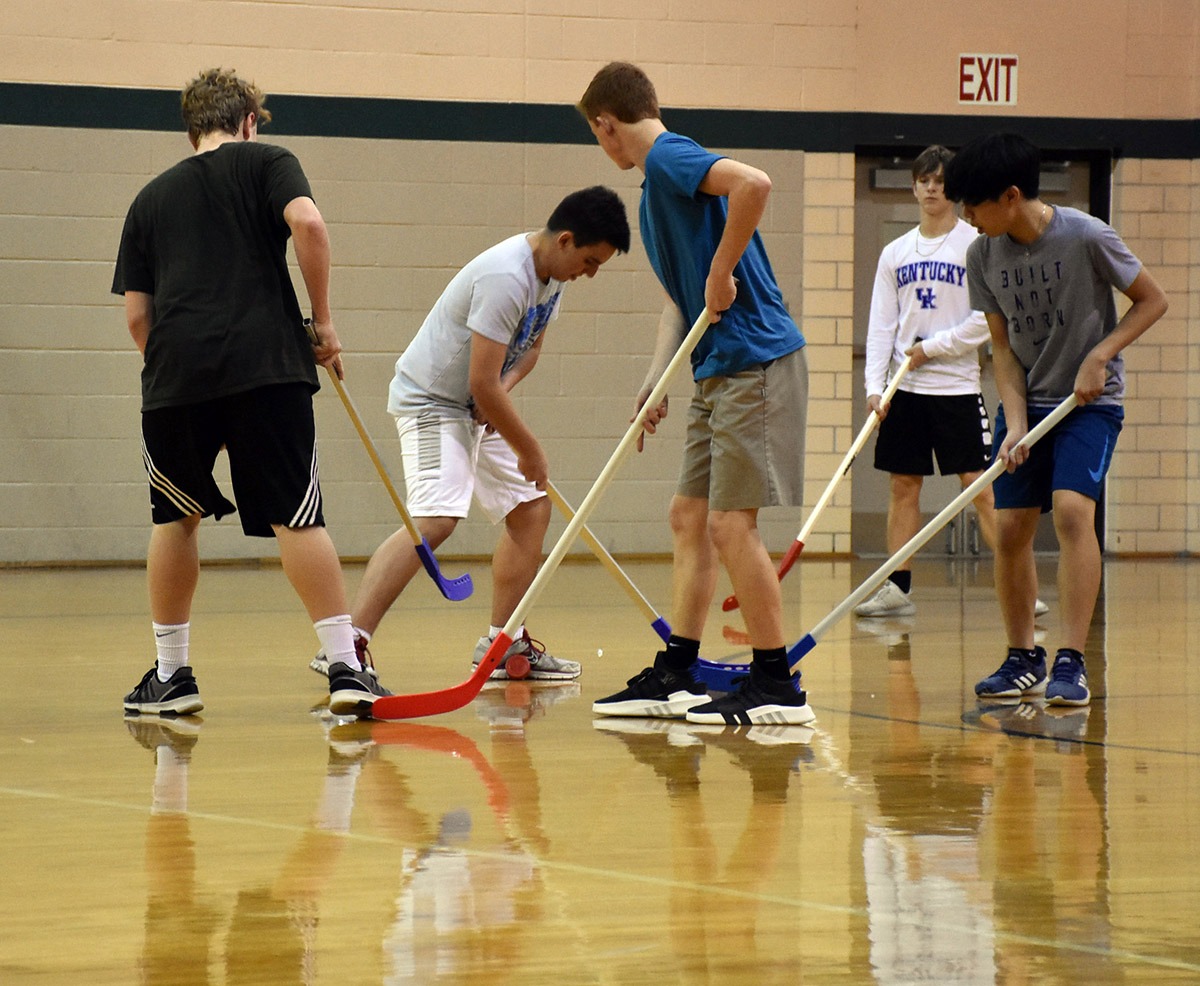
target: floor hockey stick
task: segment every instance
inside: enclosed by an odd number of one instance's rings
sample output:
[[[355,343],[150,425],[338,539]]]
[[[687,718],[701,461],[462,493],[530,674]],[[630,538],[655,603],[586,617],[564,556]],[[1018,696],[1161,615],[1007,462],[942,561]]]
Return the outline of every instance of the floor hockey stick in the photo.
[[[962,510],[1006,469],[1006,463],[998,457],[995,462],[968,486],[922,529],[787,652],[792,673],[797,673],[801,659],[812,650],[827,630],[877,589],[896,567],[909,559],[944,526]],[[1030,448],[1077,406],[1077,397],[1073,394],[1066,398],[1020,440],[1018,446]]]
[[[836,488],[849,471],[853,463],[879,422],[879,415],[869,411],[868,417],[829,483],[821,495],[806,522],[784,556],[778,569],[777,578],[782,581],[799,556],[819,517],[833,495]],[[881,406],[886,406],[894,395],[899,383],[911,366],[911,355],[901,363],[881,398]],[[735,595],[731,595],[723,601],[722,609],[727,612],[737,608],[739,604]]]
[[[373,703],[371,716],[380,719],[403,719],[442,714],[462,707],[474,698],[504,657],[527,613],[548,583],[612,479],[616,470],[643,432],[646,419],[652,409],[657,408],[665,396],[673,376],[686,361],[709,325],[709,314],[705,308],[686,335],[637,415],[554,547],[546,558],[528,589],[470,677],[458,684],[442,690],[422,693],[381,697]]]
[[[413,542],[416,553],[426,571],[444,597],[452,601],[463,601],[472,594],[473,584],[469,573],[451,579],[444,576],[429,544],[418,528],[399,495],[352,399],[334,368],[330,365],[328,372],[336,390],[363,444],[390,496]],[[305,319],[305,327],[313,344],[318,341],[311,320]]]
[[[665,618],[659,614],[605,547],[585,524],[581,530],[580,536],[604,567],[610,572],[625,591],[651,622],[651,627],[665,644],[670,639],[671,627]],[[749,674],[749,664],[727,664],[700,659],[695,677],[713,689],[723,691],[732,691],[734,678]],[[556,508],[561,512],[568,522],[575,516],[575,512],[552,483],[547,484],[547,494]]]

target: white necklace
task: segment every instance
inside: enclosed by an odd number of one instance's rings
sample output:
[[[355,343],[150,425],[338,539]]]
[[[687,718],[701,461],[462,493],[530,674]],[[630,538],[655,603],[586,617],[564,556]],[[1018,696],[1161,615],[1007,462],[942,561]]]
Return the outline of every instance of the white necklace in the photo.
[[[919,257],[931,257],[937,253],[945,243],[953,229],[950,230],[938,238],[924,238],[929,242],[935,244],[932,249],[927,253],[921,251],[920,246],[923,238],[918,228],[917,237],[914,246],[914,250]]]

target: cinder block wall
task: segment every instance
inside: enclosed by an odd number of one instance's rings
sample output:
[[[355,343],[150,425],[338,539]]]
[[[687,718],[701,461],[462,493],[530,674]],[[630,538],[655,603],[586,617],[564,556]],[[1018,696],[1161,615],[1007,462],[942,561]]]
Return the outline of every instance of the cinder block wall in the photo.
[[[570,105],[598,66],[610,58],[633,58],[653,74],[670,123],[670,108],[910,113],[988,114],[953,102],[956,53],[981,47],[980,13],[938,0],[919,18],[897,0],[795,0],[611,3],[589,15],[560,0],[406,4],[155,3],[72,4],[69,18],[60,7],[14,0],[0,12],[0,81],[174,89],[202,66],[231,64],[273,93]],[[0,562],[128,560],[143,556],[149,520],[138,443],[138,358],[126,335],[119,300],[107,293],[122,216],[141,184],[190,151],[181,133],[63,127],[50,100],[34,125],[0,125],[0,350],[7,367],[0,399]],[[512,232],[538,225],[565,191],[600,181],[616,187],[634,213],[639,175],[617,172],[597,148],[587,145],[273,137],[269,127],[263,137],[291,146],[305,164],[334,239],[334,307],[349,366],[348,384],[398,481],[400,472],[384,398],[392,364],[455,269],[480,250]],[[1118,551],[1200,551],[1200,423],[1195,390],[1200,318],[1200,165],[1195,161],[1126,160],[1117,168],[1113,221],[1171,292],[1172,313],[1129,353],[1132,405],[1109,491],[1109,546]],[[1200,10],[1188,0],[1102,0],[1087,4],[1019,5],[1028,15],[988,19],[987,50],[1021,50],[1021,113],[1037,116],[1194,119],[1200,116]],[[851,401],[862,398],[851,370],[853,154],[732,149],[769,172],[776,186],[763,232],[784,292],[811,343],[807,489],[814,501],[851,440]],[[546,440],[555,479],[568,499],[580,500],[624,431],[653,339],[661,295],[637,244],[589,282],[572,285],[537,372],[519,390],[519,405]],[[317,400],[329,524],[343,555],[364,557],[396,524],[394,510],[330,387]],[[682,416],[679,412],[649,451],[627,463],[596,513],[596,531],[618,553],[669,551],[665,509],[677,469]],[[850,484],[845,484],[809,544],[810,553],[849,551]],[[229,520],[205,526],[206,558],[271,556],[274,545],[245,539]],[[781,552],[797,532],[805,512],[779,510],[763,519],[769,545]],[[456,534],[451,553],[488,554],[496,532],[474,518]],[[939,48],[928,58],[913,58],[928,28],[938,24]],[[672,394],[680,411],[689,388],[681,379]],[[1034,13],[1042,30],[1032,37],[1023,26]],[[1181,57],[1147,59],[1146,50],[1177,52]]]

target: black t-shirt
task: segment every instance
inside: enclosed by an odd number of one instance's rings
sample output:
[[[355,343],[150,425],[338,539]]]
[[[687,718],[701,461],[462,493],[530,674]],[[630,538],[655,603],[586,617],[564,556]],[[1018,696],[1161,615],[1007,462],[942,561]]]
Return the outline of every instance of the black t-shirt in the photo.
[[[153,296],[153,320],[146,347],[142,379],[143,410],[194,403],[277,383],[306,382],[315,390],[319,385],[312,352],[286,262],[286,246],[290,231],[283,218],[284,207],[296,197],[311,197],[311,188],[296,157],[283,147],[237,140],[183,160],[147,184],[133,202],[126,217],[111,291],[140,291]]]

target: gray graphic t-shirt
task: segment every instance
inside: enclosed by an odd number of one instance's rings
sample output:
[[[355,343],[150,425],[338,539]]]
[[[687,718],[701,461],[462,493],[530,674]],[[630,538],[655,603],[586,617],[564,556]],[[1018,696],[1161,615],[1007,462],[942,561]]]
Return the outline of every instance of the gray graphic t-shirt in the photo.
[[[1099,219],[1070,207],[1056,207],[1048,226],[1038,240],[1026,247],[1006,235],[998,237],[981,236],[968,248],[966,264],[971,306],[986,313],[1001,313],[1007,321],[1010,345],[1026,372],[1027,402],[1032,406],[1055,406],[1073,391],[1076,374],[1087,353],[1115,328],[1118,321],[1113,289],[1125,291],[1143,267],[1113,229]],[[1098,404],[1120,404],[1124,394],[1124,364],[1120,354],[1107,364],[1106,384]]]
[[[388,411],[396,416],[411,416],[436,407],[451,416],[471,416],[469,371],[472,334],[476,333],[507,346],[504,372],[535,344],[559,310],[564,283],[553,279],[544,284],[537,278],[531,246],[523,233],[505,240],[474,258],[455,275],[431,310],[409,347],[398,360],[389,392]]]

